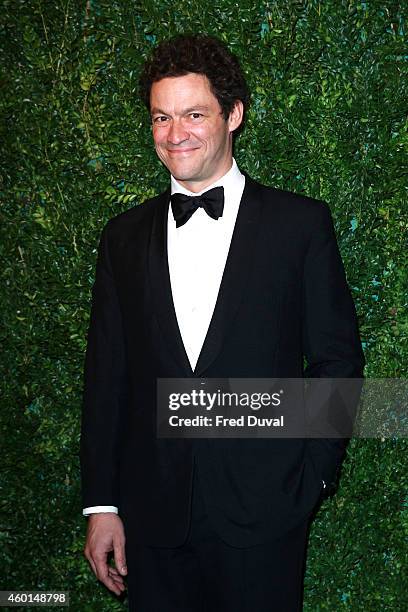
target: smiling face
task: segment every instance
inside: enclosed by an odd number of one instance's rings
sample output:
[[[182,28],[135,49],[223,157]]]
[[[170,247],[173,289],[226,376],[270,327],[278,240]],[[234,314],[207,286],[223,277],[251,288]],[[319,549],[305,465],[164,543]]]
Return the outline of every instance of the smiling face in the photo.
[[[193,192],[199,192],[225,174],[232,167],[232,133],[242,122],[243,106],[239,99],[232,110],[228,119],[224,119],[218,100],[211,91],[209,81],[203,74],[190,73],[184,76],[164,78],[152,84],[150,98],[150,104],[154,144],[158,156],[171,173],[184,187]]]

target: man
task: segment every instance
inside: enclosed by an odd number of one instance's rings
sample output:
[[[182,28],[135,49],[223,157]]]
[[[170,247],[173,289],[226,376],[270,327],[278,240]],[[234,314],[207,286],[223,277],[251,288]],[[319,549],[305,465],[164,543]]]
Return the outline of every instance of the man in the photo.
[[[86,358],[81,450],[84,513],[89,515],[85,553],[97,577],[118,596],[125,589],[123,577],[127,575],[130,610],[164,612],[293,611],[301,609],[303,565],[308,523],[325,486],[333,483],[344,452],[345,441],[332,439],[158,439],[156,433],[156,395],[158,378],[242,378],[361,377],[364,364],[355,313],[336,242],[329,209],[323,202],[260,185],[238,169],[232,155],[233,135],[241,128],[249,96],[243,75],[236,58],[218,40],[203,36],[180,36],[158,45],[141,78],[142,94],[150,113],[156,154],[171,173],[171,186],[162,194],[111,219],[103,229],[99,247]],[[107,563],[108,552],[114,552],[115,568]]]

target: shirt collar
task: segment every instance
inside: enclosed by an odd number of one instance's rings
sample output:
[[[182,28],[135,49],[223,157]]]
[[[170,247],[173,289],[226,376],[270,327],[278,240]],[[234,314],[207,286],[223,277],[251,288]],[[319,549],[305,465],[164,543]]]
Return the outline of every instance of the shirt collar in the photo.
[[[232,160],[232,166],[227,173],[198,193],[194,193],[184,188],[171,174],[171,194],[176,192],[186,194],[186,195],[197,196],[217,186],[224,186],[225,197],[232,190],[238,186],[244,177],[238,167],[234,158]]]

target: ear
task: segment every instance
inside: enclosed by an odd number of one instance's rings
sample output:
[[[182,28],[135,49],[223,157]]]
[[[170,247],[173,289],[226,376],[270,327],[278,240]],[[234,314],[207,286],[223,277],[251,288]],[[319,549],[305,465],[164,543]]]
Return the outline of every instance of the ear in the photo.
[[[241,100],[236,100],[228,118],[229,127],[230,133],[237,129],[242,122],[244,109],[243,104]]]

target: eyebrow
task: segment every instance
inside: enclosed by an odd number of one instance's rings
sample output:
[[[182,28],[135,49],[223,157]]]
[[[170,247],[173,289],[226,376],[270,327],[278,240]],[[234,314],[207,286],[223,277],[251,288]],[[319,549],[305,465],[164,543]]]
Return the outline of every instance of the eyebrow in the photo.
[[[209,107],[205,105],[196,105],[183,110],[182,113],[183,114],[189,113],[195,111],[201,110],[208,111]],[[153,108],[151,111],[151,115],[158,114],[168,115],[168,113],[167,113],[161,109],[157,108]]]

